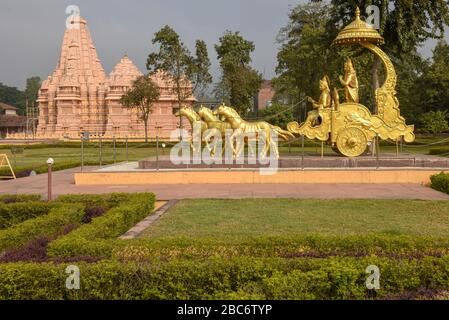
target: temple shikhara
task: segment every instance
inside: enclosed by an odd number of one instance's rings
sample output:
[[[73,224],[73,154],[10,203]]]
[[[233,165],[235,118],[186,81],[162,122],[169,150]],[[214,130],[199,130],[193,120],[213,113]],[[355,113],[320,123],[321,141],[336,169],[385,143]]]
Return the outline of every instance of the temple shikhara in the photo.
[[[38,103],[39,109],[39,118],[36,137],[41,138],[79,138],[83,132],[88,132],[94,136],[102,136],[108,138],[139,138],[144,136],[144,124],[139,118],[137,109],[129,109],[122,106],[119,102],[121,98],[130,88],[135,79],[143,74],[126,55],[122,58],[109,75],[106,74],[98,55],[85,20],[80,18],[79,21],[73,21],[71,26],[66,29],[64,36],[59,62],[55,70],[43,83],[39,93]],[[175,95],[173,94],[169,83],[159,74],[152,78],[160,89],[161,95],[160,100],[154,104],[149,126],[149,136],[154,138],[158,132],[160,137],[170,137],[170,133],[180,126],[180,120],[173,115],[173,109],[178,107]],[[186,104],[195,102],[193,96]]]

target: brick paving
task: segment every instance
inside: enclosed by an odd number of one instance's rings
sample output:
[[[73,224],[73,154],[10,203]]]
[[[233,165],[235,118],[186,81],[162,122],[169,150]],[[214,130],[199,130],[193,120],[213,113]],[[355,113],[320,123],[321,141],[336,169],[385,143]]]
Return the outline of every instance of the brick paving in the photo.
[[[161,185],[99,186],[78,186],[74,184],[73,174],[81,169],[76,168],[53,173],[53,197],[64,194],[101,194],[115,192],[154,192],[159,200],[214,198],[226,198],[230,199],[247,198],[287,198],[320,199],[409,199],[434,200],[449,200],[449,195],[441,193],[424,186],[411,184],[234,184],[230,185],[224,184]],[[7,181],[0,181],[0,194],[10,193],[15,194],[41,194],[45,199],[47,192],[47,174]],[[89,171],[97,168],[89,167],[84,170]]]

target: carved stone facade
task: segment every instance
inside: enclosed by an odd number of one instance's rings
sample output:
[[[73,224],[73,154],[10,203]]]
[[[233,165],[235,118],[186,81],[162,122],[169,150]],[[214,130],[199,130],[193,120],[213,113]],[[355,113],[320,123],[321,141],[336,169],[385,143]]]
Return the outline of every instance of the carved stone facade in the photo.
[[[79,138],[82,132],[89,132],[95,136],[102,136],[108,138],[139,138],[144,136],[144,124],[139,119],[138,110],[124,108],[119,102],[120,98],[129,90],[134,80],[143,74],[126,55],[121,60],[107,77],[99,59],[85,20],[80,18],[80,22],[73,22],[71,27],[66,29],[59,62],[56,69],[43,83],[39,93],[38,103],[39,107],[39,122],[37,130],[37,138]],[[173,130],[179,128],[180,120],[172,114],[177,105],[176,99],[168,82],[160,74],[153,77],[161,92],[160,100],[154,104],[149,126],[149,136],[155,138],[157,130],[160,137],[168,138]],[[195,100],[192,96],[186,104],[193,104]]]

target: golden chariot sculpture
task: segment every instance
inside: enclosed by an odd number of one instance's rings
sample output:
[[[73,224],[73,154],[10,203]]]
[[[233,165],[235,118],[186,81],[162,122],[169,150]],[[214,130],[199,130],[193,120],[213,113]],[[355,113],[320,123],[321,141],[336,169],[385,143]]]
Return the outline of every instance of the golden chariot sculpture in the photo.
[[[296,135],[303,135],[310,139],[317,139],[323,142],[327,142],[336,152],[348,157],[356,157],[364,154],[369,144],[373,143],[376,136],[383,140],[389,139],[396,141],[402,138],[408,143],[413,142],[415,138],[414,131],[414,126],[407,125],[404,118],[400,115],[399,102],[396,96],[396,89],[397,77],[394,66],[388,56],[377,46],[384,43],[384,38],[370,25],[360,19],[360,11],[357,7],[355,20],[343,29],[334,41],[333,45],[343,45],[358,44],[374,53],[384,64],[386,77],[383,85],[376,90],[375,97],[378,110],[378,114],[372,115],[368,108],[359,103],[358,82],[352,60],[348,59],[345,65],[345,77],[340,77],[340,81],[345,90],[345,103],[340,103],[337,90],[331,93],[329,79],[325,76],[320,82],[320,89],[322,93],[319,102],[309,98],[315,110],[309,112],[307,120],[301,126],[296,122],[289,123],[287,127],[290,132]]]

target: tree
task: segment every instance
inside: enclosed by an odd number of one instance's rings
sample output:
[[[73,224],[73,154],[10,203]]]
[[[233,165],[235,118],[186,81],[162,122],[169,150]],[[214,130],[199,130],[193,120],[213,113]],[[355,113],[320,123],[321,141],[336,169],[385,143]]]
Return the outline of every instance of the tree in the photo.
[[[38,98],[39,90],[41,86],[41,78],[37,76],[29,78],[26,80],[26,84],[25,95],[31,105],[35,104]]]
[[[420,88],[419,92],[421,92],[420,103],[425,106],[427,111],[436,110],[445,110],[449,111],[449,74],[447,70],[449,63],[449,46],[446,41],[442,40],[438,42],[438,43],[433,52],[433,57],[431,63],[429,60],[429,65],[426,69],[419,82]]]
[[[294,121],[293,110],[291,106],[283,105],[275,103],[270,107],[262,110],[260,113],[262,120],[266,121],[274,125],[284,128],[286,127],[288,123]]]
[[[386,40],[385,51],[391,56],[400,59],[406,58],[410,54],[415,54],[418,47],[428,39],[433,38],[441,38],[444,33],[444,27],[449,24],[449,8],[447,0],[423,0],[417,1],[405,0],[331,0],[331,19],[328,25],[328,33],[330,37],[334,38],[342,26],[353,20],[356,7],[359,6],[363,14],[366,7],[370,5],[376,5],[380,10],[380,31]],[[376,56],[372,69],[373,91],[380,87],[380,83],[381,61]],[[321,2],[321,0],[314,0],[314,2]]]
[[[434,134],[439,134],[446,131],[449,131],[449,126],[447,121],[449,114],[447,110],[442,111],[431,111],[427,113],[421,115],[420,119],[422,126],[423,131]]]
[[[262,79],[261,75],[250,66],[251,60],[251,54],[255,49],[253,42],[247,41],[241,36],[239,32],[233,32],[228,30],[219,40],[219,42],[215,47],[220,63],[222,73],[220,82],[215,89],[216,95],[235,108],[240,114],[245,115],[250,109],[254,101],[254,97],[261,87]]]
[[[332,42],[344,25],[353,20],[356,4],[354,1],[349,4],[327,6],[320,2],[299,5],[291,10],[288,25],[282,28],[278,37],[278,41],[281,46],[278,55],[277,77],[274,82],[277,92],[277,98],[288,97],[291,103],[295,104],[303,100],[306,95],[319,96],[318,81],[324,74],[329,75],[332,83],[338,83],[338,75],[342,73],[343,64],[347,57],[353,57],[359,80],[361,101],[375,113],[376,109],[374,94],[375,89],[384,75],[383,67],[377,70],[375,57],[368,51],[358,46],[331,46]],[[408,120],[415,121],[422,108],[419,96],[422,89],[420,78],[424,71],[426,64],[424,60],[419,54],[416,47],[411,49],[407,54],[403,54],[399,57],[391,53],[396,45],[388,43],[387,38],[387,48],[395,66],[400,80],[397,84],[397,96],[401,104],[401,109]],[[295,117],[299,120],[306,115],[307,109],[305,103],[295,109]],[[374,68],[376,80],[373,84],[373,73],[368,71]]]
[[[327,38],[326,27],[330,17],[329,9],[321,3],[313,3],[311,4],[299,5],[290,11],[288,25],[281,29],[278,36],[277,41],[281,46],[277,56],[278,62],[276,69],[278,76],[274,81],[275,88],[277,93],[276,97],[285,96],[294,104],[299,103],[307,95],[313,96],[319,94],[318,85],[318,81],[322,78],[324,73],[330,74],[331,64],[330,64],[332,52],[330,49],[330,44]],[[295,118],[301,118],[302,113],[300,107],[305,108],[305,103],[295,108]]]
[[[2,102],[19,108],[19,113],[24,114],[25,108],[25,96],[23,92],[14,87],[10,87],[1,83],[0,84],[0,102]]]
[[[141,76],[134,81],[130,90],[122,97],[120,102],[124,107],[131,108],[136,108],[139,114],[139,118],[143,121],[145,128],[145,142],[148,143],[148,126],[149,120],[152,110],[153,103],[159,100],[160,94],[159,89],[149,76]]]
[[[170,26],[165,26],[159,31],[155,33],[152,43],[159,45],[159,51],[148,55],[147,68],[151,76],[160,73],[168,83],[174,84],[171,90],[172,94],[176,95],[177,99],[178,108],[197,91],[203,89],[212,82],[212,78],[209,72],[210,64],[206,43],[200,40],[196,40],[196,57],[192,56],[189,50],[181,40],[178,34]],[[183,118],[180,116],[180,127],[183,128]]]

